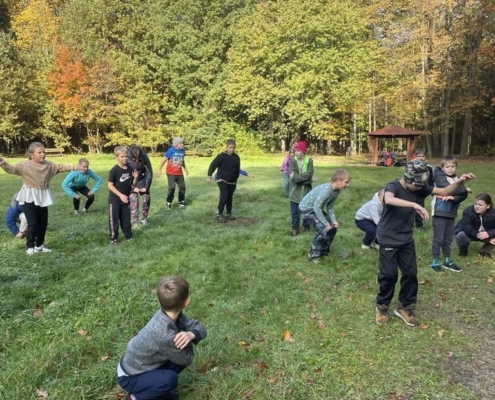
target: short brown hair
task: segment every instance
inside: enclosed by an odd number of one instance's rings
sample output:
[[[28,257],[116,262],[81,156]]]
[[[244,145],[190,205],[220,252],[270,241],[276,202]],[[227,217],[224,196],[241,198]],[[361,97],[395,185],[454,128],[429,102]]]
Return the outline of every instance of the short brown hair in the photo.
[[[89,167],[89,160],[86,158],[80,158],[78,162],[78,164],[80,164],[84,163],[88,165]]]
[[[448,155],[443,157],[440,164],[442,168],[444,167],[447,162],[452,162],[457,168],[458,164],[457,161],[455,157],[450,155]]]
[[[179,276],[173,276],[171,277],[165,278],[158,284],[157,291],[157,297],[162,310],[169,311],[181,311],[183,308],[189,296],[189,284],[185,279]]]
[[[350,178],[350,173],[347,171],[343,169],[337,169],[333,174],[331,178],[331,182],[333,182],[347,180]]]

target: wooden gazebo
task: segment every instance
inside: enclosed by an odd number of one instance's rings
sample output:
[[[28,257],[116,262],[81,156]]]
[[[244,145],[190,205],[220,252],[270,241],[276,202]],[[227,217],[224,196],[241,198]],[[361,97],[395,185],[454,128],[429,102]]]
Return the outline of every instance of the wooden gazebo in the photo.
[[[407,156],[406,154],[407,161],[410,161],[413,153],[415,149],[417,140],[421,133],[396,126],[388,126],[369,133],[368,134],[370,142],[372,159],[372,165],[377,165],[379,156],[379,138],[406,138],[406,148]]]

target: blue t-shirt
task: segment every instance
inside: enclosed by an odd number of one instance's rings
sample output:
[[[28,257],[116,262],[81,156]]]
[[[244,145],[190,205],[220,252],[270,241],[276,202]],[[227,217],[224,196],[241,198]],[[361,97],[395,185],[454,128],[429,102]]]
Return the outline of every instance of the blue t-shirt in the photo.
[[[168,160],[166,169],[166,173],[172,175],[183,175],[182,167],[185,166],[184,161],[185,153],[185,149],[178,149],[172,145],[164,154],[164,157]]]

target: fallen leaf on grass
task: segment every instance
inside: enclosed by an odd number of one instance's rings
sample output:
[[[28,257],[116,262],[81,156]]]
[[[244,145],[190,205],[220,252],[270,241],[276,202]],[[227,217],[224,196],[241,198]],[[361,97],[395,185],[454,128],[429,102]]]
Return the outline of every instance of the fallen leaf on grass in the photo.
[[[295,341],[292,337],[290,331],[286,330],[284,330],[282,334],[282,339],[287,342],[292,343]]]
[[[276,384],[276,378],[268,378],[267,381],[270,385],[272,385]]]
[[[444,336],[445,330],[442,328],[441,327],[438,331],[438,336],[441,338]]]
[[[418,284],[423,285],[431,285],[431,281],[427,280],[423,280],[418,282],[420,283]]]
[[[213,371],[217,368],[216,365],[216,361],[214,357],[212,357],[201,366],[198,370],[199,373],[203,374],[208,372],[209,371]]]
[[[302,279],[303,283],[306,283],[307,281],[307,277],[306,277],[300,272],[299,271],[297,275]]]
[[[454,353],[450,351],[448,352],[446,352],[446,357],[449,359],[453,357],[454,355]]]
[[[48,394],[46,390],[42,389],[36,389],[37,400],[41,400],[48,399]]]
[[[488,276],[487,281],[489,283],[493,283],[493,277],[492,276]]]
[[[104,356],[99,359],[104,362],[108,360],[109,358],[109,356]]]
[[[252,345],[251,344],[242,340],[238,342],[238,346],[242,348],[248,348]]]
[[[264,316],[268,316],[268,311],[265,309],[263,309],[262,314]]]
[[[420,329],[424,330],[428,328],[428,325],[424,324],[420,324],[419,327]]]
[[[36,318],[40,318],[43,314],[43,310],[40,306],[36,306],[38,307],[33,311],[33,316]]]
[[[78,334],[82,336],[86,336],[87,334],[87,332],[85,330],[81,329],[80,328],[77,332]]]
[[[316,324],[317,329],[322,330],[326,328],[326,326],[324,322],[320,320],[318,320]]]

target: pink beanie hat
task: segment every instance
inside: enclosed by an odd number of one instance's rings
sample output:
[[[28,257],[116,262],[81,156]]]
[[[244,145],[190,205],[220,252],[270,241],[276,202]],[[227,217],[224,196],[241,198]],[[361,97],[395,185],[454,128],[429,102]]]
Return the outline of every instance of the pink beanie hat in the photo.
[[[299,141],[294,145],[294,149],[295,151],[299,151],[305,153],[307,149],[306,142],[304,141]]]

